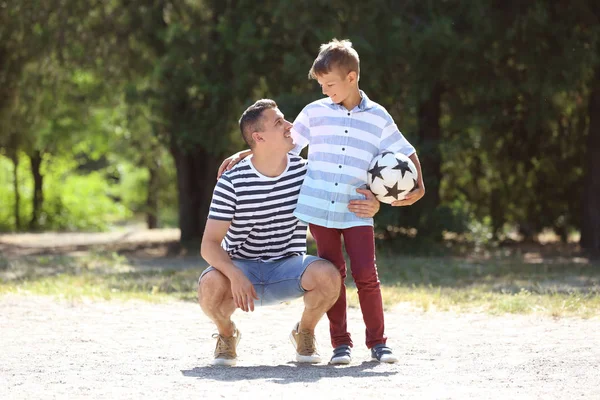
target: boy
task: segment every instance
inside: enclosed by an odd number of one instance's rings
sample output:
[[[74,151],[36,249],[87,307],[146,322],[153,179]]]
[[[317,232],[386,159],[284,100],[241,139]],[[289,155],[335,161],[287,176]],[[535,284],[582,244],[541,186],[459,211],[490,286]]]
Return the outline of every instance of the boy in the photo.
[[[353,343],[347,330],[345,285],[346,267],[342,249],[342,236],[350,259],[352,275],[357,286],[360,305],[366,327],[366,344],[373,360],[390,363],[397,362],[397,358],[386,344],[382,299],[375,261],[373,219],[359,217],[349,211],[349,202],[361,198],[356,189],[367,185],[367,172],[370,162],[376,155],[385,151],[400,152],[410,157],[419,172],[417,187],[402,200],[395,201],[392,206],[408,206],[419,200],[425,192],[420,163],[414,148],[402,135],[388,112],[380,105],[370,100],[358,86],[360,71],[360,59],[349,40],[334,40],[320,47],[320,51],[309,72],[309,78],[317,80],[327,98],[316,101],[306,106],[295,120],[291,133],[296,145],[293,152],[297,154],[304,146],[309,145],[307,174],[301,189],[294,215],[307,223],[316,242],[319,256],[332,262],[340,271],[342,279],[338,300],[327,313],[330,323],[331,341],[335,351],[329,363],[336,364],[347,364],[351,362],[351,350]],[[221,170],[236,162],[235,156],[222,164]]]

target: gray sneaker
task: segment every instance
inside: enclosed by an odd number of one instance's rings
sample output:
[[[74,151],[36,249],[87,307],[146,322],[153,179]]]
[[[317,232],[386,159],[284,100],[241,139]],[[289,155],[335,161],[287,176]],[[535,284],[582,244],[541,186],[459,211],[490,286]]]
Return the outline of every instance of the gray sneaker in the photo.
[[[379,344],[371,348],[371,361],[378,361],[382,363],[395,363],[399,361],[397,357],[393,353],[391,349],[384,344]]]
[[[296,361],[302,363],[321,363],[321,358],[317,350],[316,339],[314,334],[306,331],[299,331],[299,323],[297,323],[290,334],[290,339],[296,350]]]
[[[216,347],[214,353],[214,359],[211,365],[220,366],[235,366],[237,359],[237,352],[236,354],[237,345],[241,338],[241,333],[232,321],[234,332],[232,337],[228,337],[218,334],[214,334],[213,337],[217,339]]]
[[[339,364],[341,365],[350,364],[352,358],[351,355],[351,347],[348,345],[341,345],[336,347],[333,351],[333,355],[329,363],[332,364]]]

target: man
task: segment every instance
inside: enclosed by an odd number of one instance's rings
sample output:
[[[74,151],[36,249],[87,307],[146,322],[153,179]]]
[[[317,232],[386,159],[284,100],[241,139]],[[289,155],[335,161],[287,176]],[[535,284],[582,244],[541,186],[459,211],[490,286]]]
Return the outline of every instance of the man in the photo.
[[[275,304],[303,296],[305,307],[301,317],[289,336],[296,349],[296,361],[314,363],[321,361],[316,345],[314,331],[317,323],[338,298],[341,281],[340,273],[330,262],[314,256],[306,255],[306,225],[298,220],[293,214],[307,167],[306,160],[288,153],[295,147],[290,134],[292,124],[286,120],[273,100],[259,100],[245,111],[240,120],[240,131],[253,153],[220,177],[215,188],[201,247],[201,255],[211,266],[202,273],[199,280],[198,295],[200,305],[207,316],[217,325],[218,333],[213,365],[235,365],[237,357],[237,344],[242,336],[230,318],[237,307],[246,312],[254,310],[255,302],[261,305]],[[360,216],[371,217],[379,210],[379,203],[369,191],[363,190],[367,200],[355,200],[348,208]]]

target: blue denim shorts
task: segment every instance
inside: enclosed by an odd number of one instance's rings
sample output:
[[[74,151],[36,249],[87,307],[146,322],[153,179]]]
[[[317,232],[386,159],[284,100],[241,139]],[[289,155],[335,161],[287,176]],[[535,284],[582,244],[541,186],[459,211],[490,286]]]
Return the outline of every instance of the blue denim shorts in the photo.
[[[259,299],[255,301],[255,305],[260,306],[272,305],[298,298],[303,296],[305,292],[301,285],[301,279],[307,267],[315,261],[319,261],[324,259],[315,256],[307,255],[290,256],[283,259],[272,261],[248,260],[232,259],[233,264],[243,272],[253,285]],[[199,282],[206,273],[217,270],[214,267],[210,266],[201,273]]]

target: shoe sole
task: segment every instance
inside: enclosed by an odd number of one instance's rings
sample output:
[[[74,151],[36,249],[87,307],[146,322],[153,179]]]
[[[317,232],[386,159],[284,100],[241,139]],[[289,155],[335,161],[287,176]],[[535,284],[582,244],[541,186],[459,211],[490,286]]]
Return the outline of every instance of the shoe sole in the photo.
[[[319,363],[321,362],[321,358],[316,356],[304,356],[297,353],[296,354],[296,361],[300,363]]]
[[[303,356],[296,352],[296,361],[302,363],[319,363],[322,361],[321,360],[320,356]],[[291,342],[295,349],[296,347],[297,349],[297,344],[294,338],[293,333],[292,331],[289,336]]]
[[[236,364],[236,360],[234,359],[214,359],[212,363],[213,366],[235,366]]]
[[[336,365],[346,365],[351,363],[351,358],[349,357],[335,357],[337,358],[332,358],[329,363],[329,364]]]
[[[372,356],[371,361],[376,361],[382,363],[391,364],[396,363],[400,360],[395,359],[393,360],[379,360],[375,357],[373,357]]]

